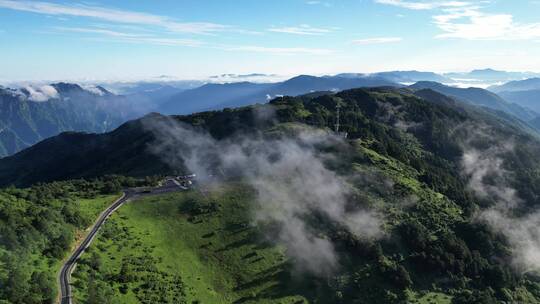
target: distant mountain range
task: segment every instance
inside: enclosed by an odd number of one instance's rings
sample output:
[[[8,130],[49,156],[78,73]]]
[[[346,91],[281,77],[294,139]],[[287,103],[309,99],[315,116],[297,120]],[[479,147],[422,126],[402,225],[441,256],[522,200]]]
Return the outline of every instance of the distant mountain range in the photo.
[[[137,113],[125,98],[113,94],[101,87],[90,87],[84,88],[75,84],[57,83],[50,85],[35,87],[29,86],[17,89],[0,88],[0,156],[10,155],[36,143],[37,142],[65,131],[105,132],[113,129],[128,119],[136,117]]]
[[[534,77],[540,77],[540,73],[526,72],[514,72],[502,71],[491,69],[482,69],[480,70],[474,70],[470,72],[458,73],[447,73],[443,75],[446,77],[451,78],[457,81],[462,81],[495,82],[506,82],[516,80],[521,80]]]
[[[409,87],[415,90],[424,89],[429,89],[454,98],[472,105],[489,108],[495,110],[501,111],[514,116],[526,122],[528,122],[538,117],[539,114],[527,108],[525,108],[518,104],[509,102],[492,92],[479,88],[460,88],[448,86],[434,82],[419,82]]]
[[[481,81],[508,78],[520,79],[533,73],[522,73],[506,72],[487,69],[460,74],[455,73],[442,75],[430,72],[408,71],[393,71],[370,74],[348,73],[320,77],[303,75],[279,82],[256,82],[204,83],[200,81],[171,81],[167,78],[143,82],[106,84],[107,88],[100,86],[91,86],[63,83],[41,86],[26,86],[15,89],[0,87],[0,157],[10,155],[49,137],[67,131],[79,131],[97,133],[109,131],[128,120],[152,112],[183,115],[210,110],[218,110],[266,102],[274,98],[285,95],[294,96],[309,94],[314,96],[360,87],[404,87],[413,83],[409,88],[415,91],[429,89],[475,106],[485,107],[514,116],[536,128],[540,129],[540,102],[540,78],[512,81],[503,85],[491,86],[490,91],[478,88],[458,88],[455,77],[475,77]],[[268,79],[277,75],[253,74],[243,75],[225,74],[217,76],[213,80],[234,79]]]
[[[513,81],[519,81],[530,78],[536,77],[540,77],[540,73],[526,72],[510,72],[491,69],[481,69],[468,72],[454,73],[440,73],[416,71],[395,71],[381,72],[369,74],[355,73],[347,73],[339,74],[336,76],[345,77],[368,77],[368,76],[381,78],[398,83],[413,83],[421,81],[426,81],[439,82],[445,84],[454,84],[462,86],[476,86],[480,85],[484,87],[487,85],[493,86],[502,83]]]
[[[540,77],[534,77],[536,78],[531,78],[523,80],[511,81],[502,85],[497,85],[489,87],[488,89],[496,93],[505,92],[525,91],[532,90],[540,90]]]
[[[98,85],[118,95],[130,95],[135,94],[146,93],[163,90],[164,89],[173,89],[177,91],[177,92],[190,89],[196,88],[202,86],[206,82],[198,80],[182,80],[178,81],[172,80],[162,80],[161,78],[156,80],[148,80],[133,82],[117,82],[101,83]]]
[[[374,77],[356,78],[299,76],[286,81],[275,83],[256,83],[242,82],[222,84],[211,83],[200,86],[194,89],[189,89],[198,85],[194,82],[168,83],[164,82],[152,83],[125,84],[113,86],[126,95],[117,95],[100,86],[83,86],[75,84],[63,83],[40,86],[26,86],[18,89],[0,88],[0,157],[13,154],[42,140],[66,131],[76,131],[99,133],[111,130],[127,120],[141,116],[152,111],[157,111],[169,114],[188,114],[201,111],[234,107],[264,102],[281,95],[299,95],[316,91],[337,91],[358,87],[399,86],[397,84],[381,78]]]
[[[282,82],[272,83],[235,82],[231,83],[210,83],[194,89],[183,91],[170,97],[168,101],[163,102],[156,110],[166,114],[187,114],[203,110],[216,110],[228,107],[234,107],[257,103],[263,103],[272,98],[283,95],[293,96],[320,91],[338,91],[358,87],[392,86],[396,87],[419,82],[418,86],[426,85],[442,93],[453,96],[471,104],[483,106],[502,111],[516,116],[526,121],[536,118],[537,114],[530,110],[528,105],[522,104],[516,98],[508,101],[488,91],[478,88],[467,88],[461,89],[452,85],[483,84],[510,79],[519,79],[536,74],[530,73],[507,72],[485,69],[460,74],[454,73],[442,75],[430,72],[408,71],[393,71],[370,74],[354,73],[344,73],[333,76],[327,76],[319,77],[303,75]],[[460,79],[455,77],[464,77]]]
[[[517,81],[512,81],[502,85],[488,87],[490,88],[488,89],[496,93],[506,100],[515,103],[533,110],[540,113],[540,78],[538,77]]]
[[[155,134],[147,127],[153,125],[166,125],[170,118],[156,113],[151,113],[142,118],[127,122],[111,132],[103,134],[94,134],[66,132],[43,141],[12,156],[0,159],[0,185],[14,184],[21,185],[71,178],[100,176],[106,174],[120,174],[134,176],[143,176],[174,171],[182,168],[172,168],[161,158],[151,152],[149,146],[155,139]],[[458,125],[460,115],[464,115],[491,125],[502,125],[516,131],[530,133],[529,127],[513,116],[484,107],[478,107],[459,101],[426,87],[427,83],[420,83],[410,88],[379,88],[348,90],[338,93],[330,92],[312,93],[294,98],[277,98],[272,102],[276,105],[287,102],[288,108],[292,107],[291,99],[308,104],[311,99],[314,104],[324,105],[334,100],[333,96],[344,98],[354,96],[354,103],[374,119],[384,119],[387,110],[374,100],[386,100],[385,93],[402,98],[408,96],[427,105],[430,104],[441,109],[451,109],[463,114],[456,115],[453,125]],[[223,111],[214,111],[174,117],[174,119],[190,124],[196,124],[205,129],[213,136],[219,138],[230,135],[232,131],[249,133],[257,128],[254,124],[257,105]],[[323,119],[314,121],[331,124],[334,119],[331,112],[323,112],[319,115],[330,115],[327,120]],[[426,126],[430,126],[429,119],[441,119],[428,116],[420,116]],[[354,128],[355,124],[347,124],[345,118],[344,127]],[[377,113],[368,112],[374,107],[378,108]],[[395,122],[384,122],[393,128]],[[440,86],[431,85],[437,89],[442,90]],[[280,112],[285,118],[291,116]],[[293,119],[311,120],[297,117]],[[50,170],[51,166],[57,170]]]
[[[353,88],[364,87],[399,86],[399,84],[380,77],[354,77],[332,76],[318,77],[305,75],[301,75],[283,82],[273,83],[259,83],[243,82],[220,84],[211,83],[192,90],[187,90],[171,97],[170,100],[158,108],[158,112],[166,114],[188,114],[199,111],[210,110],[217,110],[229,107],[236,107],[258,103],[264,103],[273,98],[285,95],[291,96],[295,96],[312,92],[323,91],[339,91]]]
[[[443,75],[431,72],[407,71],[393,71],[389,72],[382,72],[371,75],[382,78],[387,79],[394,82],[401,83],[414,83],[420,81],[431,81],[443,83],[453,83],[454,81],[453,79],[443,76]]]

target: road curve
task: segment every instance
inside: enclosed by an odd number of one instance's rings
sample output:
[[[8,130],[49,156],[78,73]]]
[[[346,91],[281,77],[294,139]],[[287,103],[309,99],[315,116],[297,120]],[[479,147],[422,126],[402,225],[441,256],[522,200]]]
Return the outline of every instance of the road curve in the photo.
[[[63,265],[59,273],[60,297],[60,304],[72,304],[72,298],[70,282],[71,275],[79,258],[89,246],[97,234],[99,230],[106,221],[108,217],[125,203],[131,199],[146,196],[178,191],[185,190],[188,189],[176,183],[174,179],[169,179],[160,187],[155,189],[150,192],[139,192],[135,190],[128,190],[124,191],[121,197],[114,202],[111,206],[101,213],[101,214],[82,243],[75,249],[67,260]]]
[[[83,241],[75,250],[61,268],[60,273],[60,287],[61,295],[60,304],[71,304],[71,293],[70,278],[77,261],[92,241],[103,224],[110,215],[127,201],[132,195],[124,192],[121,197],[114,202],[110,207],[103,212],[95,223],[91,230]]]

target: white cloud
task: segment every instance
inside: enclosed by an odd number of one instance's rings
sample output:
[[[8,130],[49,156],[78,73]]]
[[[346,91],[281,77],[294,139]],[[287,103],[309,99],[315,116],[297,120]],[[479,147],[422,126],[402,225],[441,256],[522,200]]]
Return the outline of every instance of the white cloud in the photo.
[[[55,29],[62,31],[71,32],[81,33],[98,34],[114,37],[129,38],[145,37],[145,35],[128,33],[116,31],[100,28],[91,28],[71,27],[56,27]]]
[[[403,39],[399,37],[376,37],[378,38],[373,38],[361,39],[353,40],[352,43],[358,45],[366,45],[377,44],[394,43],[402,41]]]
[[[475,216],[477,220],[487,223],[493,230],[505,236],[512,249],[513,265],[521,272],[540,269],[540,231],[537,227],[540,223],[540,210],[533,210],[522,216],[517,216],[525,201],[520,198],[517,190],[511,186],[513,173],[505,165],[505,155],[514,153],[516,147],[512,139],[494,139],[493,130],[485,126],[461,125],[460,130],[468,133],[468,139],[462,144],[463,154],[461,163],[464,175],[468,180],[468,186],[478,197],[492,199],[496,203],[487,209],[479,210]],[[489,149],[478,149],[473,147],[475,142],[489,143]]]
[[[244,81],[258,83],[264,83],[284,81],[291,77],[287,75],[267,74],[260,73],[240,74],[228,74],[214,75],[209,78],[206,82],[219,83],[244,82]]]
[[[339,264],[339,256],[331,237],[319,229],[312,219],[314,214],[318,218],[324,218],[345,229],[358,240],[377,239],[384,236],[382,225],[385,219],[375,210],[370,210],[360,199],[354,199],[355,209],[351,199],[355,190],[350,183],[350,179],[369,178],[371,176],[341,176],[326,166],[332,156],[322,152],[331,147],[336,150],[346,146],[344,141],[330,132],[301,128],[288,136],[259,136],[239,135],[229,139],[216,140],[206,132],[181,123],[171,118],[162,118],[143,121],[144,127],[154,134],[155,140],[149,150],[174,167],[185,168],[203,180],[213,175],[212,180],[215,184],[219,182],[219,176],[215,176],[215,172],[222,172],[224,176],[242,177],[253,190],[254,196],[253,203],[252,223],[260,226],[260,231],[268,233],[267,237],[284,247],[290,260],[297,269],[325,277],[332,273]],[[255,121],[259,124],[275,120],[275,108],[271,106],[263,106],[254,109]],[[267,230],[268,224],[275,228]]]
[[[331,3],[323,1],[317,1],[313,0],[311,1],[307,1],[306,4],[311,5],[321,5],[327,7],[332,7],[333,5]]]
[[[440,12],[433,17],[434,24],[443,32],[435,37],[438,38],[453,38],[471,40],[532,40],[540,38],[540,22],[534,23],[521,23],[514,21],[514,15],[502,13],[496,14],[489,14],[482,11],[483,5],[493,2],[490,0],[485,0],[472,2],[468,1],[415,1],[393,0],[375,0],[377,3],[396,6],[408,9],[417,10],[436,10]]]
[[[35,88],[31,86],[26,86],[25,88],[28,93],[28,99],[32,101],[41,102],[47,101],[52,98],[56,98],[58,97],[58,93],[56,89],[52,86],[48,85],[46,85],[39,87]]]
[[[101,89],[94,85],[84,84],[80,86],[85,90],[93,94],[100,96],[104,96],[105,94],[105,92],[101,90]]]
[[[513,16],[509,14],[486,14],[482,12],[479,7],[469,7],[461,9],[444,10],[444,14],[434,16],[433,18],[435,23],[444,33],[437,35],[436,38],[455,38],[471,40],[527,40],[540,38],[540,23],[535,23],[523,24],[515,22]]]
[[[328,49],[311,48],[293,47],[275,47],[253,46],[222,46],[219,48],[229,51],[241,51],[261,53],[266,53],[278,55],[298,55],[302,54],[311,55],[327,55],[332,53],[335,51]]]
[[[216,44],[206,43],[198,40],[190,39],[166,38],[153,36],[150,34],[142,34],[138,33],[117,31],[103,28],[81,27],[56,27],[55,30],[66,32],[70,32],[99,35],[101,37],[91,37],[89,38],[104,39],[110,38],[115,42],[159,45],[168,46],[176,46],[197,47],[215,49],[227,51],[237,51],[261,53],[265,53],[277,55],[298,55],[302,54],[317,55],[326,55],[334,52],[333,50],[316,48],[292,47],[270,47],[254,45],[238,45]]]
[[[267,31],[274,32],[291,34],[302,35],[321,35],[329,33],[333,31],[333,29],[325,28],[316,28],[306,24],[302,24],[302,25],[294,27],[289,27],[271,28]]]
[[[115,31],[107,29],[97,28],[66,27],[58,27],[54,29],[66,32],[70,32],[92,34],[97,34],[101,36],[111,37],[117,42],[145,44],[163,45],[168,46],[183,46],[194,47],[201,46],[203,43],[197,40],[191,39],[167,38],[151,36],[151,35],[138,34]]]
[[[175,21],[168,17],[131,11],[105,8],[101,7],[84,5],[68,5],[46,2],[19,0],[21,1],[5,0],[0,0],[0,7],[10,9],[48,15],[62,16],[87,17],[111,22],[129,24],[135,24],[161,27],[173,32],[189,33],[194,34],[210,34],[215,32],[228,31],[241,31],[227,25],[205,22],[192,22],[184,23]]]
[[[459,1],[414,1],[392,0],[375,0],[375,2],[382,4],[391,5],[409,9],[418,10],[429,10],[438,8],[459,7],[465,7],[471,5],[471,2]]]

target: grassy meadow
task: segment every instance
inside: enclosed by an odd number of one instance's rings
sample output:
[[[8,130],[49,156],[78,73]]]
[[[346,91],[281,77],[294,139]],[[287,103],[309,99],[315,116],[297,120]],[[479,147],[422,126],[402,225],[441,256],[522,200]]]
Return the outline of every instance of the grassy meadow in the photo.
[[[252,194],[241,184],[215,187],[203,192],[193,191],[150,197],[130,202],[118,210],[104,226],[99,236],[82,258],[73,275],[75,302],[80,303],[90,303],[102,301],[110,303],[305,303],[305,299],[297,291],[309,291],[311,286],[299,286],[290,270],[282,249],[268,243],[249,222],[250,213],[249,200]]]

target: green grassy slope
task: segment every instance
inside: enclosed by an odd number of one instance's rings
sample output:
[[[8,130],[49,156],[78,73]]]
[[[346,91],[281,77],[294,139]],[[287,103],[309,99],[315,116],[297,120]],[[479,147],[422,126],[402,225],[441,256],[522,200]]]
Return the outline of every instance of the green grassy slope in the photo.
[[[94,222],[98,215],[117,198],[122,187],[141,185],[135,180],[119,177],[106,177],[99,180],[88,181],[84,180],[76,180],[36,185],[30,188],[18,189],[13,187],[0,189],[0,304],[33,304],[52,303],[56,297],[58,288],[57,275],[61,266],[61,260],[65,258],[78,240],[86,233],[86,229]]]
[[[200,192],[170,194],[131,202],[120,209],[105,225],[103,232],[86,254],[74,274],[75,297],[78,303],[90,303],[95,300],[111,300],[105,303],[149,303],[156,301],[172,303],[198,303],[304,303],[303,292],[312,293],[307,286],[299,286],[293,281],[283,250],[265,242],[256,229],[249,222],[249,199],[252,194],[239,184],[211,189],[204,197]],[[161,288],[166,291],[160,299],[152,288]],[[126,281],[126,269],[134,270]],[[150,280],[160,287],[148,287]]]
[[[91,219],[96,219],[98,215],[102,212],[118,198],[120,194],[115,194],[111,195],[100,195],[95,198],[89,199],[83,198],[76,200],[77,207],[83,217]]]

